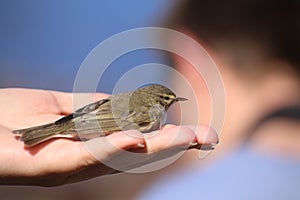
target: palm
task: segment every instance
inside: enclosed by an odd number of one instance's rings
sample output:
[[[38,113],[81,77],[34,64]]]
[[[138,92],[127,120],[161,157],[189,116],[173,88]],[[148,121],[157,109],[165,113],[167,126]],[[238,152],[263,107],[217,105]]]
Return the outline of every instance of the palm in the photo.
[[[74,172],[74,166],[83,167],[87,163],[81,163],[78,159],[84,156],[89,156],[81,144],[81,143],[68,140],[54,140],[37,146],[32,148],[25,148],[23,144],[11,133],[11,130],[49,122],[55,120],[72,111],[72,98],[71,94],[67,94],[55,92],[33,90],[12,89],[2,90],[0,94],[0,113],[2,113],[0,117],[0,124],[6,125],[0,127],[0,152],[8,152],[5,156],[8,158],[12,158],[16,164],[13,168],[5,169],[13,173],[16,171],[22,175],[29,175],[39,176],[46,173],[50,174],[59,172],[64,173]]]

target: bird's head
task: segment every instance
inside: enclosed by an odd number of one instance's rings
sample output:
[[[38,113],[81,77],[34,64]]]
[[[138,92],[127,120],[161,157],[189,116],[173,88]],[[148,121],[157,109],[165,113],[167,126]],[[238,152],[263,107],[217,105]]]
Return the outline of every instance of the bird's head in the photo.
[[[158,84],[153,84],[140,88],[142,90],[146,93],[151,95],[151,99],[152,97],[156,104],[157,103],[158,103],[165,108],[166,111],[173,103],[180,101],[184,101],[189,99],[187,99],[182,97],[177,97],[175,93],[168,88],[162,85]]]

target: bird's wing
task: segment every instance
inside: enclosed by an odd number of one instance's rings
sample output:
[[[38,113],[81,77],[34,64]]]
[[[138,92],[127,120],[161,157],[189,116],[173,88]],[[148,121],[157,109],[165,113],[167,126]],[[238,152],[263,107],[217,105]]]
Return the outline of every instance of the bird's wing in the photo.
[[[62,118],[56,121],[55,124],[57,125],[64,124],[62,125],[71,124],[73,125],[66,131],[70,132],[74,132],[76,131],[83,134],[98,133],[107,135],[106,134],[114,132],[123,130],[119,123],[116,122],[120,115],[119,113],[124,112],[124,110],[122,107],[118,108],[118,107],[113,109],[113,116],[112,113],[111,98],[107,98],[94,103],[89,104],[77,110],[73,113]]]
[[[94,103],[89,104],[77,110],[73,113],[66,116],[56,121],[55,122],[56,125],[62,124],[67,122],[71,121],[71,120],[81,116],[92,112],[99,108],[100,106],[109,101],[110,101],[110,98],[106,98],[106,99],[101,100]]]
[[[149,117],[148,113],[138,112],[128,112],[128,110],[122,110],[124,109],[118,110],[114,109],[113,115],[110,108],[107,108],[111,105],[109,103],[102,108],[101,106],[97,111],[97,113],[90,113],[83,116],[73,121],[78,121],[76,127],[78,131],[86,133],[96,131],[101,132],[107,134],[114,132],[121,131],[131,130],[133,129],[140,130],[141,127],[145,127],[154,122]],[[81,119],[84,117],[84,120]]]

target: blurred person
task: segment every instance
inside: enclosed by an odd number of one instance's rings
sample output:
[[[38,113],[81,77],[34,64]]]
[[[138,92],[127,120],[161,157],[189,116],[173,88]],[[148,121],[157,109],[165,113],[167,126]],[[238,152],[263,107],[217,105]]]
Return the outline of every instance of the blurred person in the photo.
[[[225,1],[187,0],[179,2],[177,11],[171,18],[168,27],[182,32],[189,35],[203,45],[216,63],[223,79],[226,95],[226,115],[223,130],[220,137],[220,143],[212,154],[203,161],[193,162],[190,166],[165,177],[161,181],[155,182],[141,194],[140,199],[180,199],[193,198],[202,199],[300,199],[300,175],[299,171],[300,163],[300,91],[300,28],[299,24],[300,16],[300,1],[260,1],[256,0],[236,1]],[[172,59],[177,70],[189,80],[197,96],[200,113],[200,122],[209,124],[209,119],[213,117],[210,108],[210,97],[202,77],[196,73],[197,66],[192,66],[185,59],[172,54]],[[167,45],[176,46],[188,52],[201,63],[201,56],[197,55],[193,45],[185,41],[181,41],[167,36]],[[195,106],[190,104],[184,107],[189,114],[195,112]],[[182,119],[186,124],[194,121],[189,115],[183,115]],[[178,91],[187,89],[177,84]]]

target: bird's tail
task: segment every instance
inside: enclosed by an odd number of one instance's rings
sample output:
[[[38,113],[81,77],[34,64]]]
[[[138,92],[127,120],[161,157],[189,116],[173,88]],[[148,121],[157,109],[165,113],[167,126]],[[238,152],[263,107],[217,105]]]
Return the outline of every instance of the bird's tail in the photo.
[[[57,136],[64,131],[63,127],[55,124],[54,123],[51,123],[43,125],[24,129],[16,130],[13,131],[14,134],[16,134],[20,135],[20,140],[23,141],[26,146],[33,146],[49,139]]]

